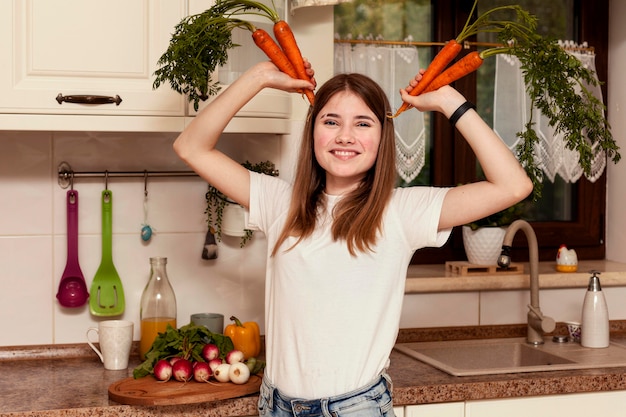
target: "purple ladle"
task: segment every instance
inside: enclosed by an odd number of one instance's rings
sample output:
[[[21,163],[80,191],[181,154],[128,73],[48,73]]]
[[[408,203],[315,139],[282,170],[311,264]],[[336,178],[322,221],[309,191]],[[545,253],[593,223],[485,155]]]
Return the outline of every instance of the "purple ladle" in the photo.
[[[67,193],[67,262],[59,284],[59,288],[56,296],[60,304],[65,307],[81,307],[88,301],[89,294],[85,280],[78,261],[78,192],[70,189]]]

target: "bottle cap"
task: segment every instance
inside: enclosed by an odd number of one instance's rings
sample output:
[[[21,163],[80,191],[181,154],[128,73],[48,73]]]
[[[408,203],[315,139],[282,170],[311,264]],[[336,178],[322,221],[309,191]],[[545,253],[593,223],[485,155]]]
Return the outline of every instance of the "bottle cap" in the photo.
[[[602,291],[599,277],[595,274],[599,274],[599,272],[595,271],[589,271],[593,274],[590,278],[588,286],[588,291],[595,292],[597,292]]]

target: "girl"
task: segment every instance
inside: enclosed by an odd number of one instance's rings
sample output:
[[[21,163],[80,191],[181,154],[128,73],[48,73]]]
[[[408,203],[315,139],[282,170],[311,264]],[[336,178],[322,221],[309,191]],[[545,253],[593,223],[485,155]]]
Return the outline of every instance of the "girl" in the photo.
[[[173,144],[178,155],[208,182],[249,210],[249,228],[264,231],[268,242],[265,301],[266,349],[267,364],[259,398],[260,416],[393,416],[390,379],[385,371],[398,331],[407,267],[415,249],[444,245],[452,228],[486,216],[519,202],[529,194],[533,186],[515,157],[458,91],[448,86],[414,98],[407,93],[422,79],[419,73],[401,93],[403,100],[420,111],[439,111],[451,119],[473,149],[484,171],[486,181],[449,188],[427,187],[396,188],[393,121],[390,106],[384,93],[374,81],[360,74],[339,74],[320,87],[305,124],[294,183],[248,171],[236,162],[214,148],[222,132],[234,114],[264,87],[294,92],[302,88],[315,89],[315,83],[290,78],[268,61],[254,65],[201,112]]]

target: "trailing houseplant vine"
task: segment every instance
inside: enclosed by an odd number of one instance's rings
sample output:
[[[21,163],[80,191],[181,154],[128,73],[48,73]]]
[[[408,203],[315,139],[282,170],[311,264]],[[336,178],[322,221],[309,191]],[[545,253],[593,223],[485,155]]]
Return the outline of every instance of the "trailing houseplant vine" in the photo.
[[[217,240],[221,242],[223,213],[224,209],[227,204],[238,204],[231,200],[213,186],[209,184],[207,192],[205,196],[207,204],[205,212],[207,216],[207,223],[210,230],[214,233]],[[246,161],[241,165],[251,171],[273,176],[278,176],[279,172],[271,161],[265,161],[254,164]],[[253,235],[253,231],[248,229],[244,229],[245,233],[241,238],[240,247],[243,248]]]

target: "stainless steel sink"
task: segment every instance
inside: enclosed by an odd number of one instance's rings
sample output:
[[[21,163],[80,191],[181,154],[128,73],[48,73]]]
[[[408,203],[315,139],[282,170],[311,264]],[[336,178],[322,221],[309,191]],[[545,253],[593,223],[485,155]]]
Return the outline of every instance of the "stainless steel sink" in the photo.
[[[395,346],[396,350],[433,366],[455,376],[463,376],[528,372],[614,367],[626,366],[626,347],[612,342],[608,348],[601,349],[585,348],[577,343],[557,343],[547,338],[544,344],[536,346],[526,343],[526,338],[501,338],[494,339],[402,343]]]

